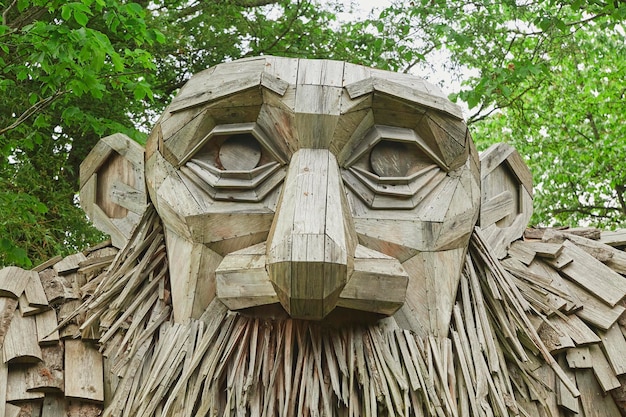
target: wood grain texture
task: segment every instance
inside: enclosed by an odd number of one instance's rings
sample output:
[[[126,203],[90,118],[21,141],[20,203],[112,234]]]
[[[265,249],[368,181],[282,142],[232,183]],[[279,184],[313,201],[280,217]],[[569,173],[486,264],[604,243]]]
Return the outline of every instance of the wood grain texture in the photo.
[[[99,402],[104,402],[103,371],[102,354],[88,342],[84,342],[80,340],[67,339],[65,342],[65,383],[64,392],[66,397]]]
[[[35,317],[31,316],[23,317],[19,310],[15,310],[14,315],[5,337],[3,347],[3,355],[6,361],[13,363],[32,363],[42,360],[42,355],[37,336]]]
[[[14,266],[11,266],[0,269],[0,296],[18,298],[20,297],[28,285],[31,278],[30,272]]]

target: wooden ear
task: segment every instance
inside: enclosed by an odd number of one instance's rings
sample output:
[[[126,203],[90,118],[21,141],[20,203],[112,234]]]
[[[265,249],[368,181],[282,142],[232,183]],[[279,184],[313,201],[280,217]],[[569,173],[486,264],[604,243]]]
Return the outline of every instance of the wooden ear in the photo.
[[[144,148],[126,135],[118,133],[100,140],[81,164],[80,169],[80,202],[83,209],[95,226],[101,231],[110,235],[113,245],[120,248],[126,244],[134,228],[138,223],[147,206],[147,195],[144,174]]]
[[[499,258],[505,257],[510,244],[521,237],[531,217],[533,208],[532,199],[533,193],[531,172],[517,151],[510,145],[503,143],[499,143],[492,146],[480,155],[481,171],[481,204],[479,224],[491,246]]]

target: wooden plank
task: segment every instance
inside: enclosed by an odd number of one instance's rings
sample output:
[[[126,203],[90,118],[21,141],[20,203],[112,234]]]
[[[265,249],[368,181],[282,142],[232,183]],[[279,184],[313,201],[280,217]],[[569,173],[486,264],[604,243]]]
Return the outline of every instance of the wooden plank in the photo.
[[[602,243],[613,247],[626,246],[626,229],[619,229],[612,231],[601,231],[600,243]]]
[[[104,402],[103,365],[103,361],[101,353],[90,343],[86,343],[80,340],[68,339],[65,342],[65,387],[64,391],[66,397],[91,401],[100,402]]]
[[[41,349],[38,343],[35,318],[31,316],[27,317],[23,317],[20,312],[16,310],[4,340],[3,351],[5,360],[12,363],[31,363],[40,361],[42,357]]]
[[[626,309],[625,307],[618,305],[612,308],[584,289],[575,284],[571,283],[569,285],[569,291],[580,301],[583,308],[575,312],[580,318],[588,323],[598,327],[601,329],[606,330],[612,326],[616,322]]]
[[[570,368],[592,368],[593,365],[592,358],[590,351],[588,347],[579,347],[567,350],[566,355],[567,363]]]
[[[217,297],[231,310],[235,310],[263,305],[278,303],[278,298],[269,278],[266,268],[265,243],[253,246],[259,250],[253,251],[247,249],[227,255],[219,265],[215,272],[217,283]]]
[[[66,257],[62,260],[54,265],[53,268],[59,276],[68,274],[76,272],[79,268],[79,264],[87,259],[82,252],[78,252],[80,253],[73,254]]]
[[[27,390],[31,392],[34,391],[48,393],[62,393],[64,389],[64,354],[63,343],[56,342],[58,344],[42,347],[42,361],[26,369],[26,380]],[[90,369],[84,369],[83,372],[90,372]]]
[[[59,276],[51,267],[40,272],[39,275],[43,288],[49,303],[55,305],[60,303],[67,299],[76,298],[72,291],[72,287],[65,277]]]
[[[40,279],[38,273],[34,271],[29,271],[31,278],[25,288],[24,293],[30,307],[40,308],[41,307],[48,307],[48,301]]]
[[[7,297],[0,297],[0,347],[3,346],[6,335],[14,316],[16,310],[18,305],[18,301],[16,299]]]
[[[507,190],[490,198],[482,203],[480,215],[481,225],[489,225],[497,222],[511,213],[514,208],[514,201],[512,193],[508,190]]]
[[[590,345],[589,350],[591,357],[593,372],[604,392],[606,392],[621,386],[620,382],[617,378],[599,345]]]
[[[3,408],[1,405],[0,408],[0,416],[9,417],[25,417],[21,415],[22,408],[20,407],[7,402],[7,403],[4,404],[4,412],[3,413]]]
[[[563,332],[560,332],[546,323],[543,323],[540,327],[538,333],[540,337],[544,344],[552,354],[574,347],[575,345],[573,341],[569,335]]]
[[[0,269],[0,296],[18,298],[22,295],[31,278],[30,272],[18,267],[10,266]]]
[[[55,264],[63,259],[64,258],[60,255],[56,255],[58,256],[53,257],[32,268],[31,270],[36,272],[40,272],[46,269],[51,267]]]
[[[608,252],[612,254],[606,262],[607,266],[617,272],[622,274],[626,274],[626,252],[614,248],[610,246],[595,240],[582,237],[573,234],[563,233],[566,231],[560,231],[549,229],[544,234],[543,240],[550,242],[561,242],[566,239],[574,243],[581,248],[591,251],[595,250],[603,252]]]
[[[557,315],[552,316],[549,320],[553,325],[572,338],[572,339],[577,346],[586,345],[600,342],[600,337],[592,330],[576,315],[572,314],[564,317]]]
[[[533,251],[539,256],[545,258],[556,259],[561,253],[563,248],[562,244],[558,243],[551,243],[541,242],[527,241],[523,243],[528,249]]]
[[[615,306],[617,302],[626,297],[626,278],[618,274],[569,241],[565,241],[564,244],[563,254],[574,259],[573,262],[561,269],[561,272],[573,281],[592,293],[605,303],[611,306]]]
[[[605,332],[600,334],[603,348],[607,358],[610,363],[613,370],[616,375],[621,375],[626,374],[626,341],[618,324],[614,324]]]
[[[559,270],[559,271],[571,264],[575,260],[564,251],[562,251],[556,258],[552,258],[544,259],[544,261],[555,269]]]
[[[68,401],[67,408],[66,417],[97,417],[102,415],[102,407],[100,404],[96,404],[88,402],[78,401]]]
[[[520,241],[517,241],[512,243],[509,249],[509,255],[519,260],[526,265],[531,264],[534,259],[536,252],[525,243]]]
[[[553,268],[542,260],[537,259],[529,266],[529,270],[534,273],[541,276],[550,281],[552,286],[557,289],[568,302],[565,308],[566,313],[582,308],[582,303],[570,290],[570,286],[569,281],[567,281]]]
[[[0,417],[3,417],[7,415],[7,408],[6,397],[8,382],[8,363],[6,363],[4,359],[2,350],[0,350]],[[2,344],[0,341],[0,345]]]
[[[579,403],[578,399],[571,395],[571,394],[564,384],[559,380],[557,380],[556,394],[557,398],[557,404],[561,407],[573,413],[579,414]],[[571,383],[575,384],[575,374],[572,370],[568,369],[566,360],[564,355],[560,355],[558,361],[559,365],[563,370],[566,376],[566,377],[570,379]]]
[[[54,417],[65,416],[67,415],[66,402],[64,398],[60,396],[54,395],[46,395],[43,401],[41,417]]]
[[[33,392],[27,390],[28,386],[27,381],[27,367],[22,365],[17,366],[13,366],[9,369],[6,397],[6,401],[16,401],[14,402],[42,399],[45,394],[41,392],[31,391]]]
[[[354,262],[354,269],[346,285],[342,291],[337,305],[358,310],[375,312],[387,315],[391,315],[401,307],[406,298],[406,289],[409,278],[405,270],[396,259],[359,245],[356,250]]]
[[[58,324],[56,312],[54,309],[51,309],[36,315],[35,317],[38,341],[40,345],[55,344],[59,339],[59,331],[56,329]]]
[[[171,288],[172,303],[174,312],[174,320],[179,323],[186,322],[190,317],[199,318],[214,297],[216,292],[216,282],[213,274],[223,258],[208,248],[204,244],[192,243],[180,237],[175,233],[166,233],[166,237],[168,256],[169,271],[177,271],[177,281]]]

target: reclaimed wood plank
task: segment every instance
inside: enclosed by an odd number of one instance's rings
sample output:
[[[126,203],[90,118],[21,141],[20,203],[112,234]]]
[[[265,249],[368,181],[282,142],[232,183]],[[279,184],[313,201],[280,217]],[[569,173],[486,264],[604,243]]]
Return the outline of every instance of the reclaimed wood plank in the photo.
[[[65,277],[58,275],[54,269],[49,268],[39,272],[39,275],[44,291],[48,300],[49,304],[56,305],[66,300],[74,297],[71,284],[70,284]]]
[[[91,343],[80,340],[68,339],[65,342],[65,383],[64,392],[66,397],[90,401],[100,402],[104,402],[103,365],[103,361],[101,353]],[[89,369],[89,373],[84,371]]]
[[[78,253],[67,256],[53,266],[53,268],[57,273],[59,275],[65,275],[76,272],[79,268],[80,263],[86,260],[86,256],[82,252],[78,252]]]
[[[12,363],[31,363],[40,361],[43,358],[37,337],[35,317],[30,316],[24,318],[17,309],[6,334],[3,346],[2,346],[5,360]]]
[[[608,267],[598,261],[586,252],[578,247],[573,243],[566,240],[563,244],[563,254],[569,256],[575,261],[561,269],[562,273],[575,282],[598,297],[601,300],[612,307],[616,305],[618,301],[626,297],[626,278],[618,274]]]
[[[35,400],[44,398],[45,394],[41,392],[32,391],[28,391],[27,378],[27,366],[21,365],[10,367],[8,374],[8,379],[6,397],[6,401],[15,402]]]
[[[592,294],[581,287],[573,283],[569,283],[569,291],[580,301],[583,308],[576,311],[576,315],[588,323],[598,327],[601,329],[606,330],[612,326],[620,317],[626,309],[619,304],[612,308]]]
[[[591,357],[593,372],[604,392],[606,392],[621,386],[620,382],[617,378],[599,345],[595,344],[589,346],[589,350]]]
[[[43,401],[41,417],[52,417],[67,416],[66,402],[62,396],[54,395],[46,395]]]
[[[626,340],[620,329],[618,324],[614,324],[605,332],[600,332],[600,337],[602,342],[602,346],[608,360],[615,374],[620,375],[626,374]]]
[[[590,239],[572,234],[564,233],[566,231],[561,231],[549,229],[544,233],[543,240],[549,242],[563,242],[564,240],[568,240],[574,243],[581,248],[585,250],[594,250],[611,253],[612,255],[606,261],[606,265],[617,273],[626,274],[626,252],[617,249],[596,240]]]
[[[57,328],[58,324],[57,315],[55,309],[50,309],[35,316],[37,334],[38,340],[40,345],[55,344],[59,339],[59,332]]]
[[[626,246],[626,229],[616,229],[618,230],[610,231],[606,230],[601,232],[600,243],[606,244],[613,247]]]
[[[0,269],[0,296],[18,298],[22,295],[31,278],[31,274],[27,271],[21,268],[13,266],[11,266]]]
[[[7,297],[0,297],[0,347],[3,346],[6,335],[14,316],[16,310],[18,305],[18,300],[13,298]]]
[[[56,344],[42,347],[42,361],[26,369],[26,383],[28,391],[32,391],[48,393],[62,393],[64,389],[64,344],[57,342]],[[90,369],[84,369],[83,372],[90,372]]]
[[[590,352],[589,347],[580,347],[567,350],[566,355],[566,359],[569,367],[577,369],[579,368],[583,368],[585,369],[593,367],[592,357]]]
[[[48,307],[48,301],[40,279],[38,273],[34,271],[28,271],[31,278],[28,283],[24,290],[24,294],[29,305],[31,307],[37,308]]]

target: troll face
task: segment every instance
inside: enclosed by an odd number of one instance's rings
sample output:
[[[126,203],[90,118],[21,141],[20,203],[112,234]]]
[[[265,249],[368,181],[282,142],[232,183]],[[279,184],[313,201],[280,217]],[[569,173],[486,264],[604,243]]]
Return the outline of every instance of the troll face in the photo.
[[[149,139],[146,158],[146,176],[150,197],[165,224],[175,310],[179,321],[199,314],[216,295],[232,310],[252,309],[279,304],[293,318],[321,320],[337,309],[392,315],[405,305],[414,311],[424,308],[423,292],[433,291],[452,298],[470,233],[477,219],[480,198],[477,156],[459,110],[439,90],[421,79],[340,62],[264,57],[217,65],[193,77],[166,110]]]
[[[145,166],[130,169],[144,174],[149,198],[162,220],[165,231],[175,320],[180,321],[198,317],[215,297],[232,310],[258,315],[285,315],[299,319],[332,321],[342,317],[377,318],[393,315],[398,323],[419,333],[446,333],[470,234],[477,221],[480,203],[480,169],[476,152],[459,108],[447,100],[439,89],[419,78],[336,61],[262,57],[220,64],[192,77],[165,111],[150,135],[145,152]],[[107,162],[108,171],[116,172],[114,161]],[[133,154],[124,146],[120,154]],[[143,175],[133,181],[143,183]],[[115,195],[115,186],[107,194]]]

